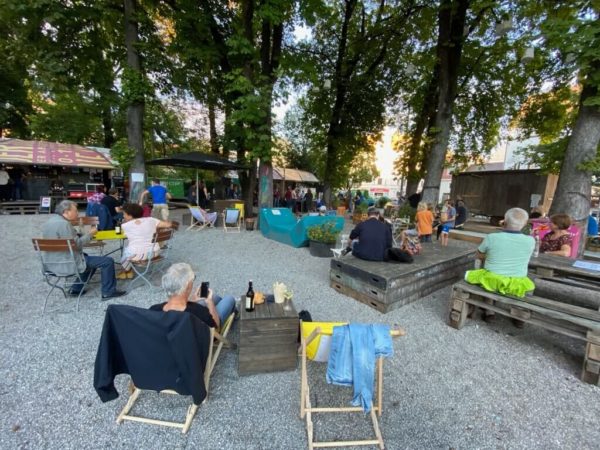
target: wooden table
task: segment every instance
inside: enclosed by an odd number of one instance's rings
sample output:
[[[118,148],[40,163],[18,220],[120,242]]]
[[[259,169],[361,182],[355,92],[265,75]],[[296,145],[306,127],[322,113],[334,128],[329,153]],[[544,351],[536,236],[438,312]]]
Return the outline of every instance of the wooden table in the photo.
[[[591,288],[600,288],[600,271],[577,267],[573,266],[577,262],[591,264],[597,264],[589,261],[579,260],[574,260],[569,258],[551,255],[540,254],[538,257],[530,259],[529,266],[529,270],[534,274],[540,277],[547,278],[562,278],[570,280],[577,284],[586,285]]]
[[[252,374],[297,369],[297,356],[299,324],[299,318],[291,301],[289,310],[284,309],[283,304],[271,303],[265,303],[255,306],[255,311],[247,312],[244,307],[245,297],[242,297],[240,317],[240,329],[238,367],[238,375],[248,375]]]

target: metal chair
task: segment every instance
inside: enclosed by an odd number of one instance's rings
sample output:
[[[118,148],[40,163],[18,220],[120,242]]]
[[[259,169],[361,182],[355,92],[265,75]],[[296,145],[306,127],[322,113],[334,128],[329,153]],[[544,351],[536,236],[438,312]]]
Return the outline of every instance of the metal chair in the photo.
[[[223,213],[223,230],[226,232],[236,230],[239,232],[241,231],[241,211],[236,208],[226,208]]]
[[[52,288],[45,298],[42,314],[45,313],[49,297],[55,289],[59,289],[67,299],[67,289],[71,289],[76,284],[82,284],[82,288],[77,297],[76,304],[76,311],[79,311],[79,307],[80,299],[91,278],[83,279],[77,269],[77,265],[75,256],[77,251],[75,240],[71,239],[43,239],[33,238],[32,241],[34,248],[40,259],[42,274],[46,283]],[[64,254],[64,259],[52,261],[53,266],[59,266],[64,268],[65,275],[60,275],[48,269],[45,256],[50,253],[59,253]],[[62,280],[62,286],[60,285]]]
[[[171,247],[168,242],[173,236],[175,230],[171,228],[159,228],[153,236],[151,247],[145,259],[141,260],[132,260],[132,269],[135,274],[134,278],[130,281],[128,290],[131,291],[136,281],[140,279],[147,283],[150,288],[154,288],[149,278],[157,271],[162,272],[168,262],[168,258]],[[162,247],[159,253],[155,252],[156,243]]]

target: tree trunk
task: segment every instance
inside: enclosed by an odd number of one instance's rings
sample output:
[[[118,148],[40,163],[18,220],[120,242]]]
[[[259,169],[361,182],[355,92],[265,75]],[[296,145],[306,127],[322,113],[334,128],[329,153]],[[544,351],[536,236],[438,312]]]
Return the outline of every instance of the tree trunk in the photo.
[[[433,143],[427,159],[427,165],[423,191],[423,201],[436,204],[439,200],[439,191],[446,155],[452,124],[453,107],[458,86],[458,71],[461,61],[465,20],[470,0],[442,0],[439,11],[439,33],[437,47],[437,54],[440,67],[438,79],[438,89],[439,93],[435,118],[435,126],[430,129],[434,132]]]
[[[113,128],[112,112],[109,106],[105,106],[102,112],[103,138],[103,144],[105,148],[111,148],[115,142],[115,138]]]
[[[347,90],[347,74],[343,74],[343,66],[347,50],[348,30],[356,5],[356,0],[346,0],[345,4],[344,19],[342,27],[335,67],[334,82],[336,90],[335,101],[333,106],[328,130],[326,139],[327,143],[326,148],[326,162],[323,180],[324,186],[323,196],[326,204],[330,206],[332,197],[332,189],[334,188],[335,174],[339,170],[337,166],[338,162],[337,148],[339,132],[341,124],[341,116]]]
[[[143,129],[144,103],[143,99],[138,99],[127,106],[127,121],[126,125],[128,140],[128,145],[135,150],[134,160],[131,166],[130,175],[130,190],[129,197],[131,202],[137,202],[146,183],[134,180],[134,174],[140,174],[145,180],[145,164],[143,140]],[[127,52],[127,67],[141,76],[142,74],[141,59],[137,47],[139,39],[138,32],[138,23],[136,19],[136,0],[124,0],[125,26],[125,41]]]
[[[569,214],[580,230],[581,234],[578,252],[579,256],[584,252],[591,195],[591,171],[582,169],[581,164],[592,160],[596,157],[600,140],[600,109],[596,105],[588,106],[584,104],[587,98],[599,96],[598,88],[585,82],[580,96],[578,116],[574,128],[570,137],[561,167],[559,178],[550,211],[551,214],[562,213]]]

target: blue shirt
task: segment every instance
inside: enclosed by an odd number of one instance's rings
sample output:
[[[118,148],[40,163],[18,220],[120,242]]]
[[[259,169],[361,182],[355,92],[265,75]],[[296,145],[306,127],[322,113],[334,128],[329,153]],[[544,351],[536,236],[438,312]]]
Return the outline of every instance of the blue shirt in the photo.
[[[479,246],[478,251],[486,255],[484,268],[499,275],[511,277],[523,277],[527,276],[528,263],[535,246],[535,241],[533,237],[525,235],[519,232],[500,232],[487,235]]]
[[[596,237],[598,235],[599,227],[597,219],[594,216],[590,215],[588,219],[587,232],[588,236]]]
[[[152,195],[153,204],[166,204],[167,200],[166,196],[167,194],[167,190],[164,186],[160,185],[154,185],[147,188],[148,192]]]

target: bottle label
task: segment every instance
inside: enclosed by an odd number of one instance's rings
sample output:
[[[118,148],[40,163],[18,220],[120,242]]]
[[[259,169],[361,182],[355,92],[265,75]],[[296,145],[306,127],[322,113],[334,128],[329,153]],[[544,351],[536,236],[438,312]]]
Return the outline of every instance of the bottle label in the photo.
[[[248,311],[249,310],[252,308],[252,298],[248,296],[246,296],[245,307]]]

